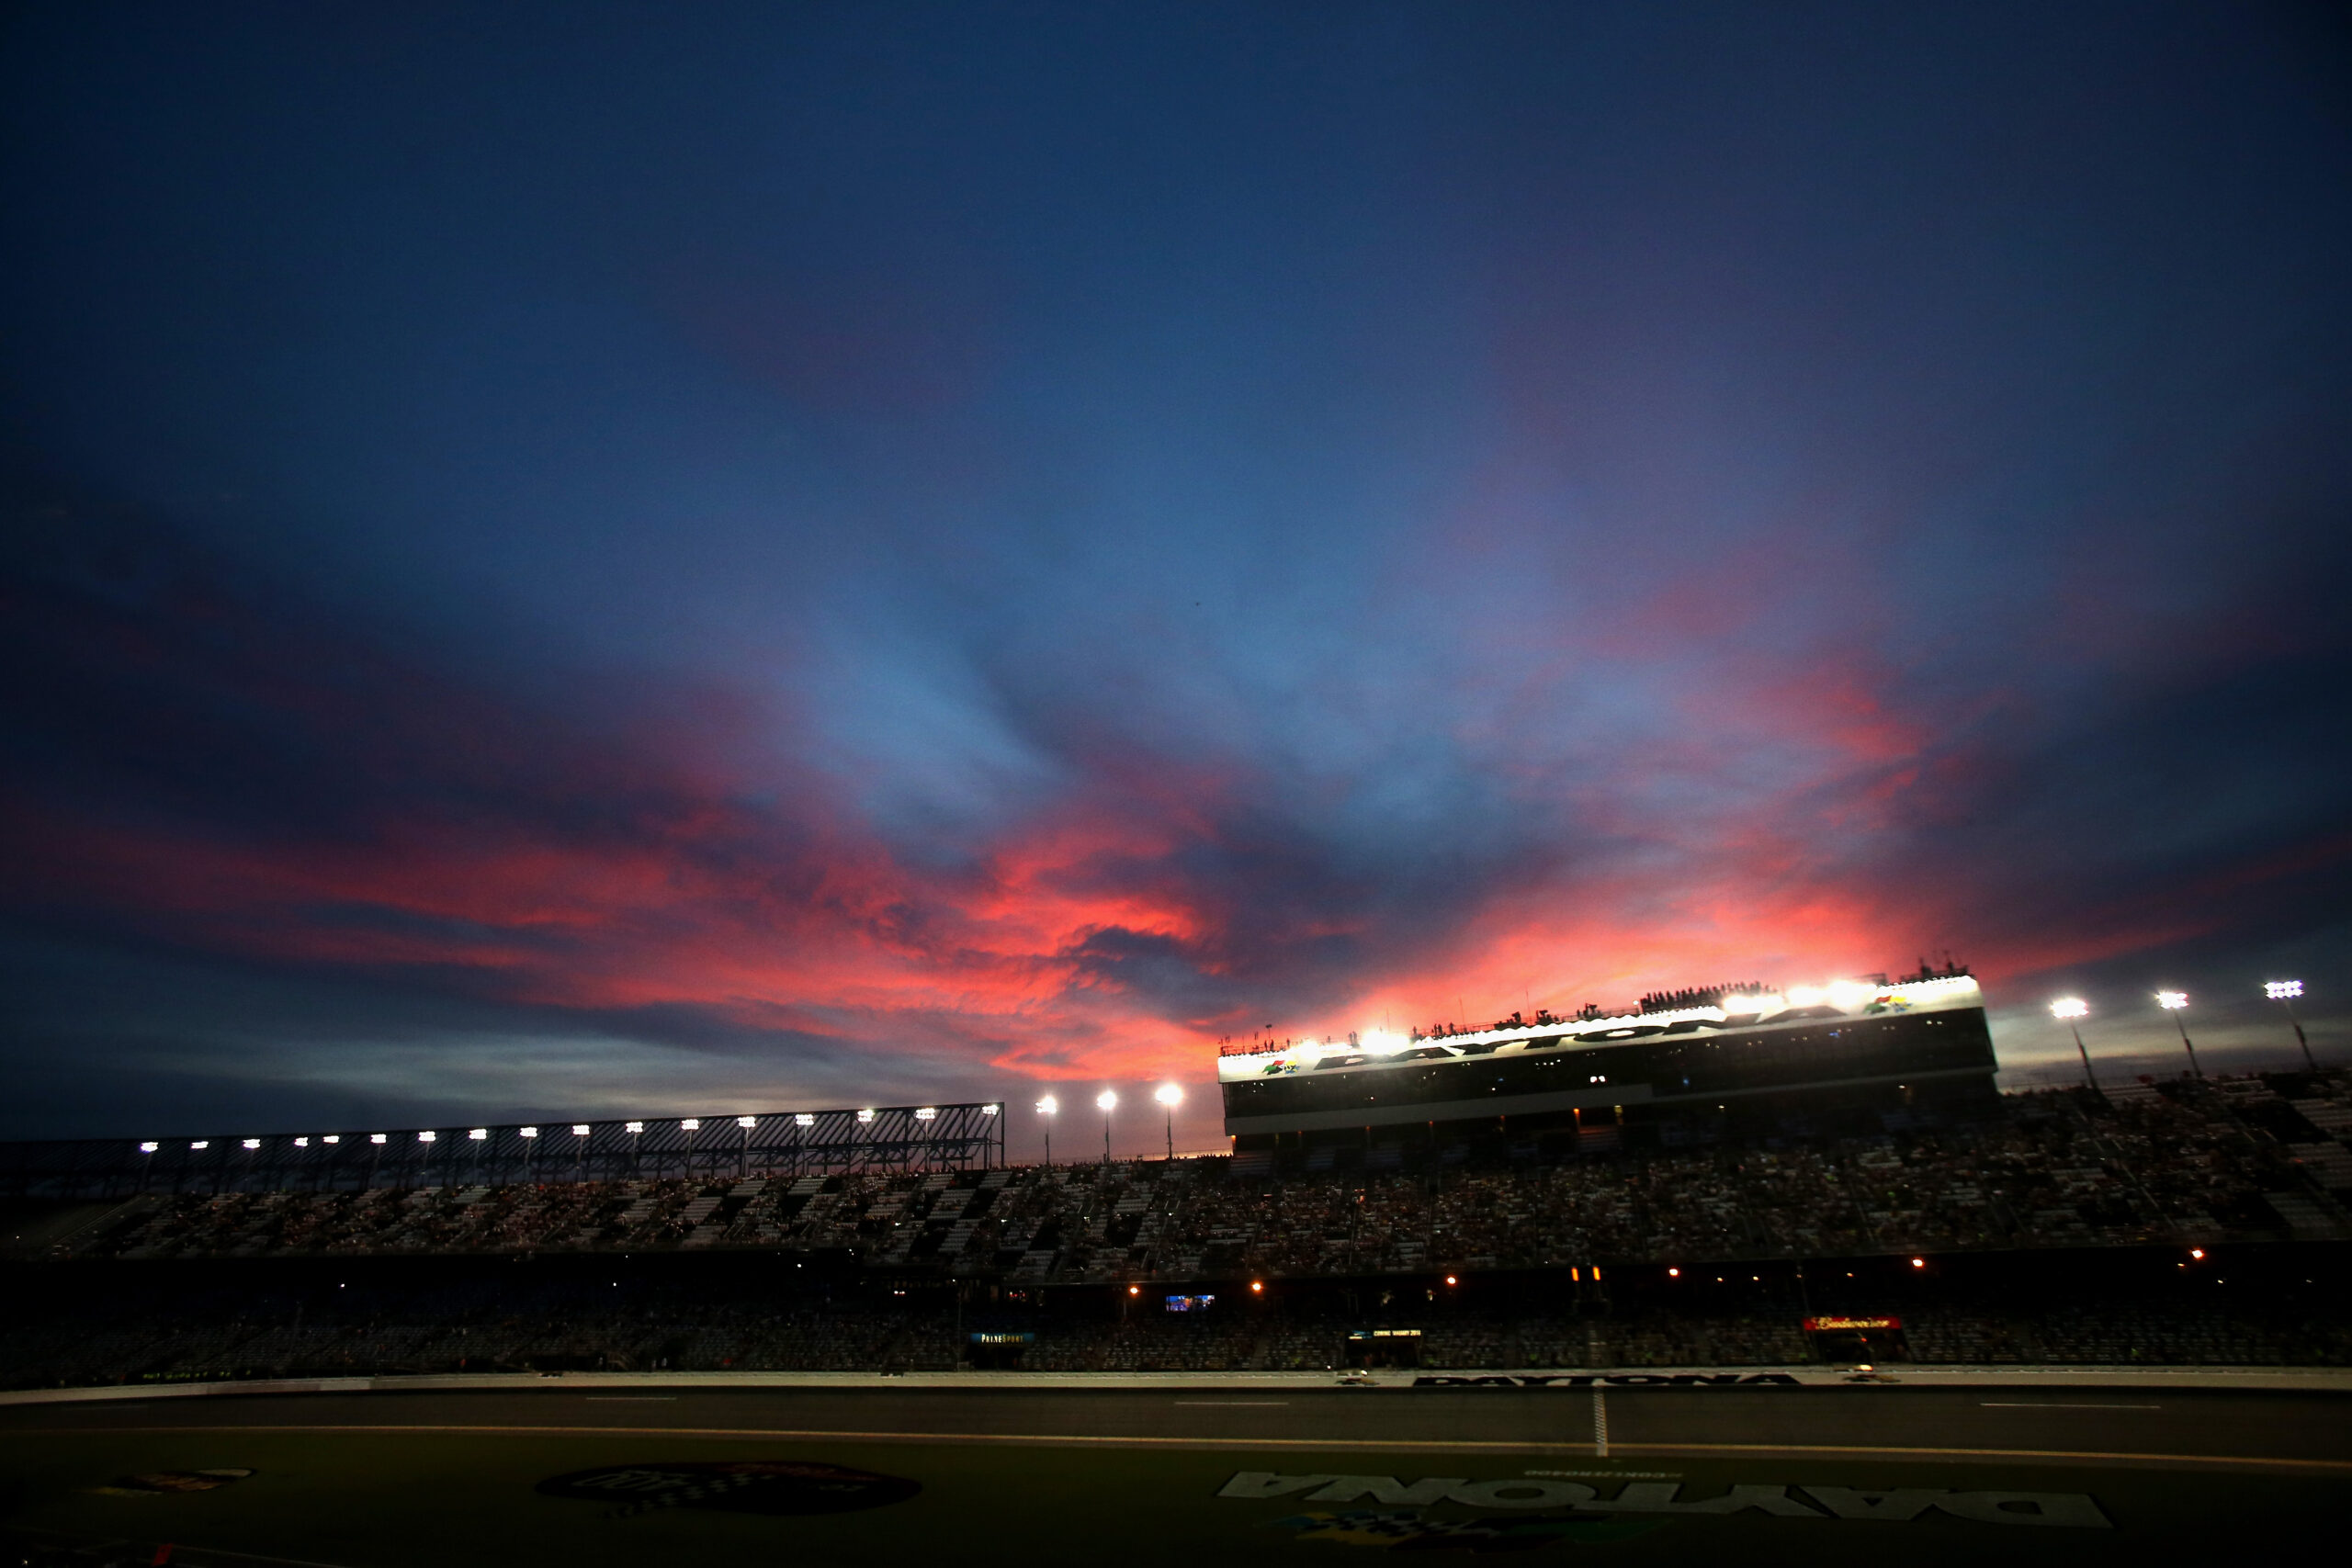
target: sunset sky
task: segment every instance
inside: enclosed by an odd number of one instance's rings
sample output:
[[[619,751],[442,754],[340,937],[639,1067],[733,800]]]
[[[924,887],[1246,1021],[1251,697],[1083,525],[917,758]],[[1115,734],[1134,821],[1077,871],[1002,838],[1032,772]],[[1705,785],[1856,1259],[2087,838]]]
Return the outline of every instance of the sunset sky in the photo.
[[[2283,1064],[2294,1044],[2260,983],[2297,975],[2323,1055],[2352,1049],[2352,51],[2319,7],[1460,5],[32,6],[7,14],[0,72],[0,1135],[115,1134],[1005,1098],[1027,1155],[1037,1092],[1187,1086],[1179,1145],[1212,1146],[1217,1040],[1492,1017],[1727,979],[1805,983],[1956,955],[1984,977],[2005,1063],[2073,1055],[2046,1000],[2083,994],[2095,1050],[2178,1054],[2154,988],[2185,988],[2200,1050]]]

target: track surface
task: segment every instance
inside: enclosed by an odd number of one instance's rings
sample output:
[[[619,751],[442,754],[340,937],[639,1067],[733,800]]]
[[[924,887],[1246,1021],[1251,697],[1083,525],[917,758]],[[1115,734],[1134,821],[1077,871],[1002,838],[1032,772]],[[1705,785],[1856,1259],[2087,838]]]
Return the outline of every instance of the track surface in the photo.
[[[1603,1554],[1628,1563],[1678,1562],[1908,1563],[2160,1563],[2338,1540],[2352,1507],[2352,1399],[2340,1394],[1874,1387],[1584,1389],[779,1390],[561,1389],[226,1397],[0,1408],[0,1506],[12,1527],[66,1540],[187,1543],[171,1561],[398,1568],[398,1564],[756,1562],[871,1565],[936,1558],[1040,1565],[1117,1556],[1125,1564],[1347,1564],[1365,1551]],[[549,1478],[590,1469],[756,1461],[815,1461],[901,1479],[918,1493],[858,1512],[788,1517],[729,1512],[701,1503],[632,1511],[538,1492]],[[1319,1502],[1309,1494],[1336,1475],[1393,1485],[1530,1486],[1532,1475],[1600,1504],[1479,1505],[1430,1494]],[[250,1468],[253,1476],[201,1495],[143,1496],[107,1487],[126,1472],[221,1466]],[[2081,1529],[1967,1516],[1964,1499],[2025,1493],[2075,1498]],[[1900,1517],[1842,1516],[1806,1487],[1901,1496]],[[1707,1516],[1686,1508],[1738,1486],[1799,1501]],[[1251,1473],[1308,1478],[1239,1496],[1235,1477]],[[1639,1483],[1668,1508],[1606,1512]]]
[[[898,1441],[991,1441],[1146,1447],[1394,1447],[1416,1451],[1596,1451],[1601,1420],[1611,1456],[1660,1452],[1852,1452],[2110,1463],[2124,1456],[2156,1462],[2352,1475],[2352,1401],[2339,1395],[1873,1387],[1856,1389],[1608,1389],[1598,1405],[1588,1390],[1418,1389],[1142,1392],[986,1391],[550,1391],[260,1397],[34,1407],[0,1411],[0,1432],[264,1429],[368,1431],[423,1429],[560,1433],[635,1431],[735,1436],[805,1434]]]

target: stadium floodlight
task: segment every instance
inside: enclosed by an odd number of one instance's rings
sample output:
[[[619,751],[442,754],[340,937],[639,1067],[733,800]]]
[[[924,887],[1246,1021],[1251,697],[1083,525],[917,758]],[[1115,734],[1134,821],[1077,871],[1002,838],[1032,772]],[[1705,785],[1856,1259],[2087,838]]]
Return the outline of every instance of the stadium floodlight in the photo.
[[[326,1134],[322,1139],[322,1143],[329,1145],[335,1145],[340,1144],[340,1134]]]
[[[1111,1158],[1111,1114],[1119,1100],[1114,1090],[1106,1089],[1097,1096],[1095,1102],[1103,1114],[1103,1162],[1106,1167]]]
[[[1843,1011],[1851,1012],[1867,1003],[1873,993],[1871,988],[1853,981],[1838,981],[1831,984],[1826,989],[1829,1003]]]
[[[139,1148],[141,1153],[151,1155],[158,1152],[159,1145],[153,1140],[140,1144]]]
[[[1821,987],[1795,987],[1787,991],[1787,999],[1793,1007],[1807,1007],[1820,1005],[1826,998],[1826,994]]]
[[[811,1113],[796,1113],[794,1118],[795,1125],[803,1128],[813,1127],[815,1123],[815,1116]]]
[[[2316,1065],[2301,1026],[2293,1010],[2292,1001],[2303,995],[2302,982],[2298,979],[2266,982],[2265,988],[2267,998],[2281,1002],[2306,1060],[2307,1070],[2316,1072]]]
[[[2062,998],[2050,1002],[2050,1010],[2054,1017],[2068,1023],[2076,1043],[2086,1074],[2086,1084],[2096,1093],[2100,1091],[2086,1050],[2079,1032],[2079,1021],[2088,1014],[2087,1003],[2077,998]]]
[[[385,1145],[388,1141],[388,1134],[380,1133],[369,1134],[370,1145]]]
[[[436,1132],[427,1130],[417,1133],[417,1142],[426,1144],[436,1142]]]
[[[999,1113],[1001,1107],[993,1102],[980,1106],[980,1113],[985,1116],[993,1116]]]
[[[2203,1075],[2195,1056],[2193,1045],[2188,1034],[2181,1014],[2188,1004],[2188,996],[2184,992],[2174,990],[2161,990],[2154,995],[2158,1006],[2172,1014],[2179,1030],[2193,1074],[2201,1078]]]
[[[258,1150],[261,1145],[261,1140],[257,1138],[246,1138],[242,1141],[242,1146],[247,1150]]]
[[[1052,1169],[1051,1148],[1050,1144],[1052,1119],[1058,1110],[1058,1101],[1057,1097],[1049,1093],[1039,1099],[1035,1106],[1037,1113],[1046,1118],[1044,1128],[1045,1164],[1047,1169]]]
[[[295,1147],[308,1147],[311,1140],[308,1136],[299,1136],[292,1140]]]
[[[856,1114],[856,1121],[862,1124],[871,1123],[875,1120],[876,1113],[875,1110],[868,1108],[858,1111]]]
[[[937,1115],[937,1107],[919,1107],[913,1112],[914,1119],[920,1122],[927,1122],[934,1120]]]
[[[625,1131],[630,1135],[641,1135],[643,1129],[643,1122],[639,1121],[631,1121],[625,1123]]]
[[[1182,1100],[1182,1092],[1180,1087],[1172,1083],[1160,1085],[1154,1094],[1154,1100],[1163,1107],[1167,1158],[1172,1162],[1172,1110]]]
[[[471,1141],[481,1142],[488,1140],[489,1131],[485,1128],[476,1128],[469,1130],[468,1138]]]
[[[574,1135],[580,1137],[586,1137],[590,1135],[592,1130],[590,1124],[572,1124],[571,1131]]]
[[[536,1139],[538,1135],[539,1129],[536,1126],[525,1126],[518,1129],[518,1136],[525,1139]]]
[[[679,1125],[682,1131],[689,1133],[698,1131],[701,1123],[698,1118],[681,1119]]]
[[[209,1145],[209,1140],[198,1140],[190,1143],[189,1146],[191,1151],[202,1151],[208,1149]]]
[[[741,1115],[736,1120],[736,1124],[741,1128],[749,1130],[756,1126],[757,1117],[751,1115]]]

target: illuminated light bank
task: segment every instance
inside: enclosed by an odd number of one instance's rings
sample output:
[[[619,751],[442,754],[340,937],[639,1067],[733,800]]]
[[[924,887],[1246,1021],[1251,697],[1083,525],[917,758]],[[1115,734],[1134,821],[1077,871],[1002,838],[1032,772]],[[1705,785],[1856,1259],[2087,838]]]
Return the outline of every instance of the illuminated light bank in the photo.
[[[1686,1111],[1713,1115],[1741,1105],[1772,1116],[1834,1108],[1839,1115],[1901,1112],[1921,1100],[1939,1104],[1990,1100],[1996,1067],[1980,988],[1973,976],[1945,973],[1889,983],[1841,980],[1782,990],[1730,992],[1693,1005],[1603,1017],[1555,1020],[1430,1037],[1375,1036],[1224,1054],[1217,1063],[1227,1133],[1243,1148],[1288,1146],[1282,1140],[1310,1135],[1373,1139],[1381,1127],[1472,1123],[1600,1136]]]
[[[1983,1007],[1981,988],[1973,976],[1961,975],[1882,986],[1848,981],[1723,998],[1724,1004],[1592,1019],[1576,1019],[1416,1039],[1391,1032],[1362,1031],[1355,1043],[1311,1041],[1220,1056],[1218,1079],[1228,1083],[1316,1070],[1348,1070],[1408,1056],[1413,1059],[1459,1058],[1515,1050],[1568,1050],[1661,1035],[1790,1026],[1821,1016],[1808,1010],[1829,1008],[1842,1014],[1867,1016]],[[1808,1019],[1791,1019],[1792,1012],[1807,1012]]]

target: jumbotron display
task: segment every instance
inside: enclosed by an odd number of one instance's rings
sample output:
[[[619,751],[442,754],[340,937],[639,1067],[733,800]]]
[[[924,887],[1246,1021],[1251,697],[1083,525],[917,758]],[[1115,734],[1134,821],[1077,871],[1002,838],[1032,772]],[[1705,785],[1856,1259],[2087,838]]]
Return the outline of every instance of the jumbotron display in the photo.
[[[1644,1011],[1611,1017],[1512,1019],[1494,1027],[1226,1049],[1218,1064],[1227,1129],[1240,1148],[1271,1146],[1284,1136],[1404,1125],[1541,1119],[1536,1125],[1583,1122],[1597,1114],[1620,1124],[1681,1111],[1800,1105],[1899,1105],[1923,1094],[1935,1099],[1990,1097],[1996,1066],[1978,983],[1965,972],[1922,973],[1894,983],[1878,978],[1814,987],[1710,989],[1648,998]]]

